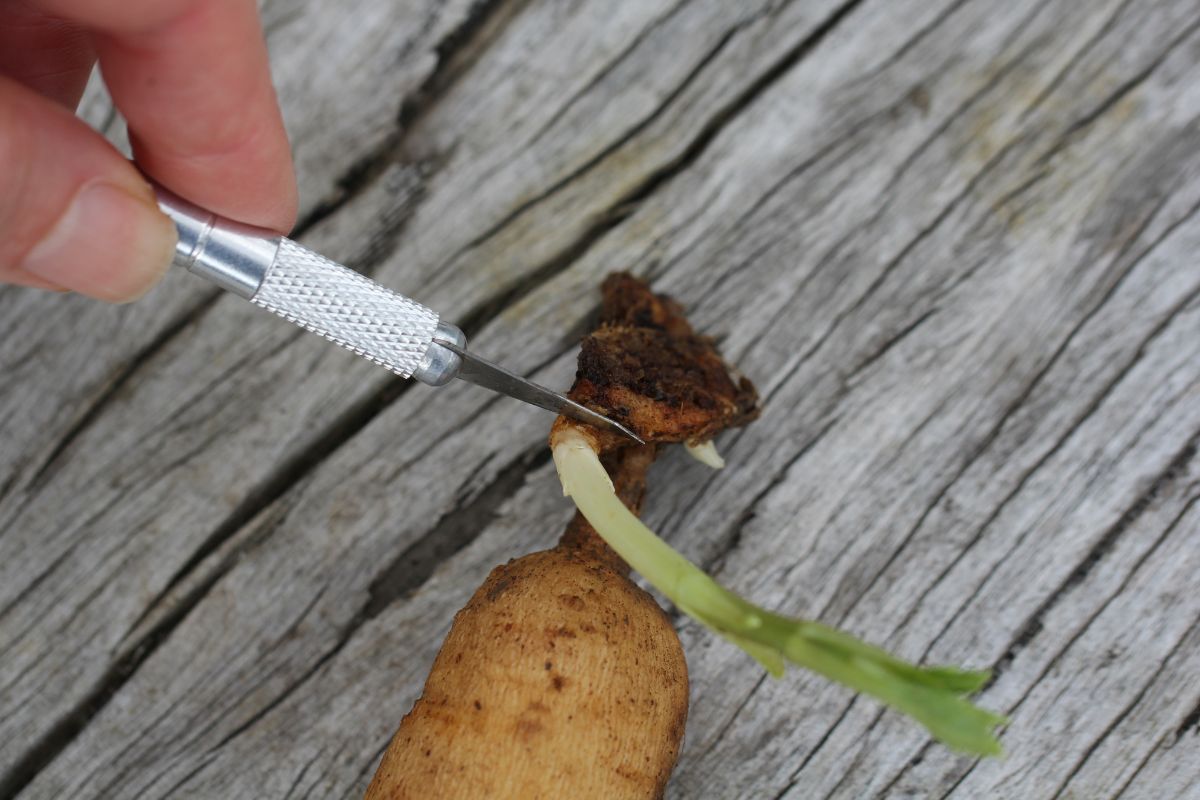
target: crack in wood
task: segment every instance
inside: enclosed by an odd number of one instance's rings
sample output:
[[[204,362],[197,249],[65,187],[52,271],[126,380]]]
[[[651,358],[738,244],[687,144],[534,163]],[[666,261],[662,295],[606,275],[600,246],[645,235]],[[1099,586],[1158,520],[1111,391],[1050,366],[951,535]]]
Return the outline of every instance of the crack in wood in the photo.
[[[357,629],[383,611],[394,601],[422,585],[442,561],[470,544],[503,502],[526,480],[528,473],[550,461],[549,449],[540,445],[524,453],[508,466],[466,506],[446,516],[383,571],[370,588],[363,608],[339,634],[338,642],[293,684],[224,738],[209,751],[215,752],[263,718],[315,674],[344,647]],[[229,555],[217,569],[184,598],[114,666],[78,710],[51,731],[18,770],[13,770],[10,779],[0,784],[0,796],[17,793],[35,777],[37,772],[67,746],[156,649],[236,561],[239,550]],[[182,780],[192,778],[209,762],[202,758],[202,763]],[[235,531],[242,526],[227,521],[222,530]],[[193,570],[204,558],[198,554],[189,561]],[[184,578],[185,570],[180,570],[173,584]]]
[[[873,224],[878,216],[890,206],[894,188],[913,166],[928,150],[933,144],[943,139],[950,128],[980,101],[998,87],[1027,57],[1036,46],[1035,42],[1027,46],[988,77],[984,83],[962,102],[924,139],[909,153],[896,169],[886,185],[880,190],[879,195],[890,199],[868,224]],[[1014,26],[1013,30],[998,49],[1002,53],[1018,40],[1020,35],[1045,8],[1046,4],[1040,4]],[[1024,138],[1017,134],[1001,150],[1006,150]]]
[[[920,42],[941,26],[970,1],[968,0],[956,0],[947,7],[941,10],[932,21],[917,31],[886,59],[878,66],[855,82],[865,84],[874,80],[884,73],[887,69],[900,61]]]
[[[92,717],[109,699],[102,694],[103,687],[118,678],[117,672],[123,667],[119,662],[113,666],[99,683],[100,688],[92,693],[70,713],[54,724],[45,734],[32,744],[26,752],[7,773],[0,777],[0,797],[16,797],[24,787],[28,785],[40,770],[62,751],[78,734]],[[124,682],[120,679],[116,681],[117,685]]]
[[[1008,153],[1011,149],[1025,139],[1024,135],[1015,135],[999,149],[967,183],[962,191],[951,200],[930,223],[905,245],[850,308],[836,316],[831,324],[816,342],[798,358],[794,364],[788,366],[784,375],[766,394],[765,401],[769,401],[826,341],[847,317],[862,306],[887,278],[889,272],[898,265],[918,244],[939,227],[956,207],[973,191],[975,187]],[[1024,52],[1011,60],[982,87],[956,108],[938,128],[908,155],[894,173],[880,195],[890,198],[876,210],[861,228],[871,228],[890,208],[894,187],[932,143],[944,134],[954,122],[979,100],[992,90],[1020,61]],[[806,286],[810,278],[831,262],[847,243],[859,235],[860,231],[854,229],[833,245],[810,275],[801,285],[800,291]],[[1040,7],[1018,25],[1018,31],[1038,14]],[[777,316],[771,320],[769,327],[779,323]],[[1016,38],[1015,34],[1005,44],[1005,48]]]
[[[56,571],[59,566],[68,559],[71,555],[81,544],[81,540],[75,539],[62,554],[43,570],[39,573],[8,603],[0,609],[0,620],[2,620],[16,608]],[[0,688],[0,693],[6,687]]]
[[[142,740],[151,735],[161,722],[176,713],[180,705],[184,704],[184,698],[175,698],[170,705],[126,743],[113,759],[114,763],[120,763]],[[128,774],[136,768],[136,762],[129,762],[115,774],[110,776],[108,781],[98,789],[97,794],[101,796],[109,796]],[[212,729],[217,723],[211,720],[201,731],[188,739],[187,743],[193,742]],[[80,783],[87,785],[98,783],[100,771],[94,770]],[[147,788],[155,784],[170,771],[169,763],[147,784]],[[279,670],[278,666],[255,684],[255,688]],[[203,678],[212,678],[212,672]],[[309,613],[307,608],[304,613]],[[208,758],[207,754],[202,758]]]
[[[566,100],[541,126],[525,143],[524,148],[531,149],[584,97],[600,85],[603,81],[644,43],[648,37],[673,18],[688,5],[689,0],[681,0],[653,20],[635,36],[601,69],[582,87]],[[490,176],[485,174],[481,179],[481,183]]]
[[[139,370],[165,348],[181,332],[199,321],[216,303],[224,292],[214,291],[184,311],[127,361],[122,363],[99,393],[51,448],[41,464],[33,470],[26,487],[31,493],[43,486],[55,472],[61,458],[69,448],[91,424],[113,401]]]
[[[0,620],[17,607],[19,603],[32,593],[37,587],[49,578],[82,543],[82,539],[76,537],[62,554],[32,580],[29,585],[23,588],[17,597],[0,610]],[[132,486],[123,486],[114,496],[110,498],[97,510],[84,519],[78,528],[80,530],[86,529],[122,502],[132,490]],[[14,640],[18,640],[37,625],[37,620],[31,620],[28,626],[15,634]]]
[[[1041,621],[1050,610],[1070,589],[1083,581],[1094,567],[1115,544],[1117,538],[1146,510],[1168,482],[1177,479],[1188,462],[1195,457],[1200,437],[1199,431],[1150,486],[1090,550],[1072,572],[1023,624],[1005,652],[992,667],[992,678],[982,691],[991,686],[1015,657],[1042,629]],[[1088,627],[1132,579],[1135,573],[1192,507],[1197,502],[1194,498],[1166,527],[1153,544],[1138,560],[1116,591],[1090,615],[1087,620],[1040,674],[1034,685],[1046,676],[1061,656],[1081,637]],[[948,797],[966,776],[964,772],[941,797]],[[899,771],[889,784],[894,786],[909,770],[911,765]],[[924,652],[922,658],[926,658],[934,645],[947,631],[948,625]],[[1019,702],[1006,712],[1009,716],[1021,706]],[[909,622],[910,615],[898,628]]]
[[[1096,33],[1085,42],[1076,53],[1071,56],[1063,67],[1051,79],[1022,113],[1019,120],[1024,121],[1030,116],[1055,92],[1065,79],[1091,50],[1099,42],[1112,31],[1115,25],[1134,0],[1124,0],[1108,18],[1101,24]]]
[[[699,760],[706,758],[717,745],[721,743],[725,736],[747,705],[770,675],[763,671],[750,689],[724,723],[710,740],[702,752]]]
[[[1066,578],[1055,588],[1026,620],[1002,656],[993,666],[992,684],[1015,658],[1042,629],[1045,617],[1064,595],[1083,582],[1092,571],[1115,545],[1117,541],[1141,515],[1146,512],[1167,486],[1175,482],[1195,456],[1200,445],[1199,431],[1171,461],[1165,470],[1153,479],[1148,489],[1136,498],[1132,505],[1123,512],[1116,522],[1105,531]],[[1163,538],[1190,508],[1190,503],[1179,516],[1163,533]],[[1154,548],[1150,548],[1139,560],[1138,565],[1152,552]]]
[[[15,489],[17,483],[18,477],[21,473],[19,462],[17,468],[11,473],[7,479],[0,483],[0,505],[9,497],[11,492]]]
[[[201,757],[198,764],[190,770],[162,793],[164,797],[170,797],[178,790],[215,760],[216,756],[210,753]]]
[[[1045,167],[1033,170],[1031,175],[1016,186],[999,197],[992,205],[998,211],[1007,209],[1011,216],[1017,214],[1024,210],[1024,206],[1009,210],[1009,204],[1033,188],[1040,184],[1053,173],[1052,169]],[[980,220],[980,227],[990,219],[985,217]]]
[[[365,788],[368,773],[379,764],[390,743],[390,737],[387,737],[384,744],[380,746],[371,758],[366,760],[351,784],[350,792],[342,796],[344,800],[360,800]]]
[[[730,28],[660,104],[646,117],[582,164],[554,182],[536,195],[521,203],[488,228],[459,248],[441,263],[439,271],[444,270],[466,253],[486,243],[524,214],[582,176],[633,140],[652,123],[669,109],[671,105],[719,55],[750,19]],[[670,162],[652,173],[636,188],[598,215],[601,227],[606,230],[628,217],[633,211],[622,207],[641,198],[642,186],[651,191],[671,176],[672,165],[686,159],[689,148],[674,162]],[[707,127],[693,141],[693,146],[704,138]],[[656,176],[661,174],[663,180],[656,180]],[[605,220],[614,220],[605,226]]]
[[[324,751],[323,748],[318,750],[317,754],[307,761],[304,766],[297,775],[284,794],[284,800],[289,800],[296,791],[311,767],[320,758]]]
[[[888,262],[860,296],[846,309],[838,313],[820,337],[791,364],[787,366],[781,379],[765,392],[763,403],[769,402],[825,344],[846,319],[862,308],[898,266],[902,264],[917,246],[935,232],[973,191],[976,185],[1000,162],[1010,149],[1020,142],[1022,137],[1013,138],[1001,148],[968,180],[963,189],[940,210],[934,219],[910,238]],[[813,275],[831,262],[844,243],[854,237],[857,233],[851,232],[832,247],[830,251],[813,270]],[[767,328],[775,326],[783,315],[790,312],[787,303],[772,319]],[[890,205],[890,199],[867,222],[868,227],[881,217]]]
[[[1104,399],[1137,362],[1147,346],[1162,333],[1170,322],[1187,303],[1188,299],[1177,305],[1141,343],[1132,357],[1094,399],[1082,415],[1076,418],[1065,433],[1019,478],[1014,487],[992,511],[961,550],[929,585],[897,626],[898,631],[910,623],[930,593],[941,583],[969,552],[1012,499],[1016,497],[1030,479],[1065,443],[1070,437],[1100,406]],[[1037,372],[1018,396],[1006,409],[997,425],[989,432],[982,444],[973,450],[968,460],[922,515],[921,522],[946,492],[964,475],[967,469],[996,439],[1013,414],[1026,403],[1035,388],[1044,380],[1078,334],[1108,301],[1137,266],[1178,228],[1193,216],[1200,208],[1199,204],[1190,210],[1139,253],[1099,300],[1069,332],[1044,366]],[[902,544],[901,550],[910,542],[917,530],[915,525]],[[931,645],[935,644],[948,629],[944,628]],[[1140,235],[1140,231],[1126,245],[1127,249]],[[1142,228],[1149,224],[1147,219]]]
[[[96,586],[83,597],[78,607],[61,624],[60,629],[65,630],[70,628],[82,612],[99,598],[108,587],[103,582],[98,582]],[[50,651],[42,652],[36,659],[11,682],[14,686],[27,674],[34,671],[36,667]],[[121,570],[125,568],[132,556],[127,554],[111,574],[122,574]],[[31,632],[33,628],[29,628],[16,638],[14,646],[24,638],[24,634]],[[37,693],[31,693],[25,702],[35,697]],[[107,566],[98,564],[98,569],[102,569]],[[21,706],[17,706],[11,713],[15,713]],[[84,645],[86,649],[87,641]]]
[[[822,800],[831,800],[848,780],[857,773],[863,761],[870,751],[865,736],[859,737],[858,751],[852,762],[844,769],[841,777],[829,792],[825,794]],[[882,707],[877,711],[868,727],[868,731],[873,729],[888,712],[887,707]]]
[[[858,136],[851,135],[843,139],[837,139],[794,167],[765,191],[727,229],[735,232],[745,224],[779,192],[791,183],[808,173],[811,168],[823,162],[833,153],[838,154],[825,168],[831,172],[864,147]],[[757,261],[782,241],[791,230],[786,229],[778,236],[772,237],[754,250],[743,259],[721,272],[708,290],[708,295],[718,295],[730,281],[739,277],[744,271],[753,267]],[[670,272],[672,268],[683,262],[704,240],[698,236],[695,241],[657,270],[650,270],[650,277],[660,277]],[[817,273],[814,269],[804,280],[803,286]],[[861,122],[864,127],[872,121],[873,117],[869,117]]]
[[[360,195],[385,173],[390,165],[400,160],[409,130],[430,111],[487,46],[526,4],[528,0],[477,0],[457,26],[446,34],[433,49],[437,64],[416,89],[402,101],[394,130],[372,150],[350,165],[336,181],[330,196],[314,205],[297,226],[298,230],[308,230],[337,213]]]
[[[426,582],[440,564],[473,542],[497,515],[501,505],[525,483],[529,474],[543,466],[550,460],[551,452],[545,444],[539,442],[538,446],[528,451],[500,470],[490,483],[473,498],[443,516],[423,535],[380,571],[368,590],[368,601],[360,612],[359,625],[376,617],[397,600],[408,596]]]
[[[783,789],[774,796],[772,800],[781,800],[786,795],[797,785],[799,778],[803,771],[825,744],[847,716],[860,696],[856,694],[847,701],[838,717],[823,733],[820,739],[805,756],[801,763],[792,774]]]
[[[406,379],[394,378],[387,381],[379,390],[364,398],[344,412],[307,446],[285,461],[245,496],[236,508],[210,533],[147,606],[145,611],[130,627],[134,629],[194,570],[226,541],[261,512],[285,494],[409,390],[413,384]],[[212,576],[214,584],[236,559],[238,554],[234,552],[227,557],[225,565]]]
[[[336,763],[337,758],[342,755],[348,743],[344,742],[332,755],[326,762],[320,773],[314,779],[312,783],[301,798],[301,800],[307,800],[311,797],[327,774],[331,764]]]
[[[1184,719],[1174,732],[1174,738],[1177,740],[1181,738],[1186,734],[1200,730],[1200,703],[1198,703]]]
[[[1023,406],[1042,379],[1050,370],[1069,343],[1069,335],[1047,363],[1025,386],[1015,399],[1005,408],[997,422],[976,446],[972,448],[954,475],[943,485],[924,509],[885,564],[868,585],[863,595],[870,591],[878,577],[885,573],[906,549],[932,513],[942,501],[953,486],[960,480],[983,453],[987,451],[996,440],[1012,416]],[[927,594],[928,590],[917,601],[896,628],[901,630],[912,620]],[[953,563],[930,585],[930,590],[946,576]],[[842,618],[843,624],[856,607],[851,606]],[[1025,483],[1021,480],[1018,487]]]
[[[402,128],[411,127],[432,108],[436,101],[448,91],[478,60],[487,49],[504,31],[507,27],[529,4],[529,0],[476,0],[462,21],[434,48],[438,67],[402,107],[398,120]]]
[[[880,797],[885,797],[890,796],[891,792],[904,776],[908,774],[911,770],[920,765],[928,754],[936,745],[936,741],[929,737],[917,752],[905,765],[902,769],[898,770],[892,778],[881,789],[878,795]]]
[[[908,448],[909,444],[917,439],[929,425],[942,416],[946,407],[953,399],[949,396],[944,396],[930,412],[895,446],[893,454],[878,472],[887,472]],[[843,626],[857,603],[874,585],[882,573],[882,568],[875,572],[865,589],[856,585],[857,579],[852,580],[849,590],[856,598],[837,620],[837,626]],[[824,618],[833,611],[840,598],[846,595],[847,578],[843,578],[820,613],[820,618]],[[829,561],[831,568],[839,563],[855,546],[854,537],[844,537],[842,544]],[[824,531],[834,523],[850,505],[844,495],[831,514],[829,520],[818,532],[818,539]],[[891,562],[895,554],[884,565]]]
[[[1034,166],[1040,166],[1051,159],[1074,139],[1111,110],[1122,100],[1151,77],[1158,68],[1176,48],[1200,29],[1199,17],[1171,39],[1166,48],[1142,70],[1122,83],[1091,110],[1069,125],[1064,132],[1037,160]]]
[[[946,800],[953,794],[966,778],[970,771],[970,768],[956,778],[943,793],[939,795],[938,800]],[[972,762],[971,769],[973,767],[976,762]]]
[[[921,313],[911,321],[901,327],[887,337],[876,349],[855,365],[845,380],[850,383],[872,366],[907,337],[914,332],[925,322],[939,311],[938,307],[934,306]]]
[[[267,716],[301,688],[340,652],[350,640],[357,626],[344,630],[333,647],[325,653],[292,683],[229,733],[222,737],[205,755],[214,757],[226,745],[251,728]],[[201,767],[188,775],[188,780],[201,770],[206,765],[202,763]]]
[[[756,515],[756,510],[760,503],[778,486],[784,481],[793,467],[808,454],[839,421],[840,417],[834,416],[824,425],[779,469],[775,473],[765,486],[750,500],[743,512],[723,535],[716,540],[715,551],[700,565],[705,573],[718,574],[730,554],[740,545],[744,528]],[[716,478],[712,476],[710,481]]]
[[[1062,797],[1068,786],[1103,742],[1116,728],[1141,702],[1149,690],[1164,672],[1167,666],[1188,640],[1188,636],[1185,633],[1162,660],[1156,670],[1133,697],[1107,725],[1097,738],[1093,741],[1051,796],[1055,799]],[[1198,618],[1193,624],[1200,623]]]
[[[1150,762],[1163,746],[1170,733],[1168,733],[1159,738],[1153,747],[1148,749],[1146,754],[1139,762],[1131,774],[1108,800],[1117,800],[1125,796],[1125,792],[1133,783],[1141,772]]]
[[[614,203],[606,213],[600,215],[600,228],[606,230],[631,215],[635,206],[698,159],[731,120],[752,103],[809,54],[823,39],[861,4],[862,0],[849,0],[837,8],[807,35],[724,106],[717,110],[683,151],[673,159],[648,174],[640,184]],[[527,211],[542,202],[625,146],[664,113],[706,69],[741,31],[752,25],[767,13],[769,9],[732,26],[649,115],[594,156],[535,196],[521,204],[492,226],[446,259],[444,266],[492,238]]]

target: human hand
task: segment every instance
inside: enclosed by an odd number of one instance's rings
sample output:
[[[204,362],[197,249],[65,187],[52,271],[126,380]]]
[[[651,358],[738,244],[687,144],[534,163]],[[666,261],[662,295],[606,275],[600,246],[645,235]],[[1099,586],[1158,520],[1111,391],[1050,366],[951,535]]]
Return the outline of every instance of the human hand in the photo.
[[[225,216],[286,233],[295,222],[297,194],[289,148],[269,74],[266,49],[254,0],[0,0],[0,282],[71,291],[114,302],[130,301],[147,291],[169,266],[175,240],[174,226],[159,210],[142,172],[184,198]],[[136,167],[73,113],[96,60],[115,103],[127,120]]]

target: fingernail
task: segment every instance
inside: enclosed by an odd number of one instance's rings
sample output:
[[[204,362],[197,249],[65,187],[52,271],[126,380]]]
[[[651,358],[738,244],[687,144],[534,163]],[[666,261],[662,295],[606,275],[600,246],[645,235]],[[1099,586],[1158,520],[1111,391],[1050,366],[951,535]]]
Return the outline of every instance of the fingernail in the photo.
[[[175,246],[176,232],[174,225],[157,207],[148,188],[143,197],[109,182],[92,182],[82,188],[45,238],[30,251],[21,266],[27,273],[50,283],[108,302],[126,302],[140,297],[158,281],[170,264]]]

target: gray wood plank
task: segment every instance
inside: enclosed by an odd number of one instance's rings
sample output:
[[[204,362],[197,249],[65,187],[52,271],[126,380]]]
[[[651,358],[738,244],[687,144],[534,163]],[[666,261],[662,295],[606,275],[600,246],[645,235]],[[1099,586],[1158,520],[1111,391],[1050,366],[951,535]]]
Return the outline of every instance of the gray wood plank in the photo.
[[[1137,766],[1136,771],[1114,796],[1130,800],[1149,800],[1153,798],[1167,796],[1183,798],[1190,800],[1200,797],[1200,744],[1193,726],[1190,730],[1180,731],[1179,735],[1163,739],[1147,760]]]
[[[914,657],[998,667],[982,703],[1012,713],[1008,760],[975,764],[930,746],[914,725],[804,673],[771,682],[740,653],[682,621],[694,690],[686,746],[672,796],[1043,796],[1108,788],[1131,797],[1163,785],[1194,792],[1194,695],[1174,690],[1195,665],[1196,442],[1200,429],[1200,272],[1190,260],[1200,243],[1200,136],[1194,3],[1106,4],[1082,21],[1076,4],[910,3],[733,11],[713,5],[521,8],[497,30],[352,197],[314,230],[311,241],[477,319],[489,351],[551,383],[564,383],[601,275],[629,264],[684,300],[769,396],[763,421],[722,441],[731,468],[714,476],[677,454],[655,470],[647,518],[679,547],[755,598],[793,613],[815,615]],[[189,332],[150,357],[126,392],[85,427],[61,465],[21,508],[0,504],[6,545],[30,564],[83,544],[0,620],[0,632],[57,641],[3,660],[30,668],[25,704],[130,650],[148,643],[154,651],[29,786],[24,796],[349,796],[360,794],[390,733],[414,696],[452,614],[493,564],[551,542],[568,515],[544,456],[545,416],[470,390],[392,394],[385,378],[222,300]]]
[[[152,618],[173,626],[191,601],[172,591],[197,562],[216,571],[186,583],[203,588],[229,564],[205,558],[295,475],[321,460],[346,432],[359,427],[396,393],[395,380],[242,305],[235,298],[221,298],[202,314],[207,322],[197,334],[165,340],[139,369],[139,392],[112,400],[68,441],[53,483],[33,485],[0,508],[0,523],[12,532],[0,545],[27,554],[2,585],[7,608],[0,635],[17,656],[5,664],[6,697],[25,714],[3,717],[13,729],[60,739],[53,728],[107,693],[158,630],[128,637],[143,619]],[[411,225],[412,200],[421,208],[446,191],[457,192],[457,203],[474,203],[474,188],[457,182],[441,190],[434,178],[448,171],[479,173],[477,165],[452,161],[435,172],[429,160],[411,161],[403,151],[387,154],[376,175],[340,212],[317,225],[306,241],[331,257],[375,268],[380,279],[460,319],[476,317],[512,289],[517,278],[535,278],[544,267],[520,243],[490,271],[505,278],[497,285],[464,266],[458,285],[431,285],[451,271],[429,253],[414,261],[387,256],[399,230]],[[589,56],[599,23],[627,24],[594,5],[565,18],[556,8],[539,6],[510,24],[511,31],[494,45],[500,65],[547,43],[548,32],[566,37],[571,50]],[[542,96],[528,90],[518,97],[524,104],[485,105],[495,119],[478,119],[479,89],[460,80],[452,103],[445,99],[437,107],[457,110],[465,140],[529,114],[533,125],[547,112]],[[708,31],[682,63],[707,65],[716,31],[745,24],[741,16],[721,21],[726,9],[711,5],[691,10],[694,17],[677,24]],[[625,177],[656,172],[687,145],[677,139],[624,171]],[[583,70],[564,88],[557,70],[534,68],[528,77],[574,93],[594,80]],[[646,102],[639,88],[621,84],[605,89],[613,102]],[[758,73],[748,70],[728,92],[751,85],[779,54],[762,53]],[[478,236],[489,221],[483,211],[453,232],[459,237]],[[694,127],[702,130],[722,109],[689,105]],[[474,74],[487,87],[505,70],[481,59]],[[647,46],[642,49],[678,69],[681,54]],[[819,20],[780,33],[801,42]],[[652,28],[658,18],[630,5],[626,12]],[[565,228],[538,241],[557,239],[565,249],[573,233]],[[552,347],[563,347],[564,331],[547,325]],[[117,588],[132,574],[143,591],[132,593]],[[622,141],[628,133],[614,122],[604,134]],[[13,739],[6,746],[18,753],[30,739]],[[453,153],[471,153],[467,143],[454,142]],[[583,198],[600,210],[607,196]],[[695,76],[686,72],[675,77],[687,87]],[[272,364],[285,367],[291,381],[274,371]],[[439,244],[445,251],[459,246],[453,239]],[[35,666],[53,654],[54,667]],[[252,397],[257,417],[244,414]],[[188,485],[189,498],[179,500],[177,492]],[[590,148],[594,140],[566,140]],[[228,449],[208,446],[215,437]],[[769,20],[760,14],[760,33]]]

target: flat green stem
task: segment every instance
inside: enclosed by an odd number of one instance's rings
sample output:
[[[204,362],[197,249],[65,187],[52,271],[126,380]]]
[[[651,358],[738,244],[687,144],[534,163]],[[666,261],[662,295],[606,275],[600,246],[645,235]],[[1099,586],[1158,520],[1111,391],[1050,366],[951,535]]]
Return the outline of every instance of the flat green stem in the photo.
[[[939,740],[956,749],[980,755],[999,755],[1002,750],[993,730],[1006,720],[974,705],[965,698],[986,684],[990,673],[947,667],[919,667],[896,658],[884,651],[820,623],[785,617],[758,607],[718,584],[644,525],[615,495],[609,478],[586,437],[569,428],[555,437],[553,455],[563,488],[596,531],[630,565],[680,609],[745,650],[778,678],[789,661],[874,697],[918,720]]]

